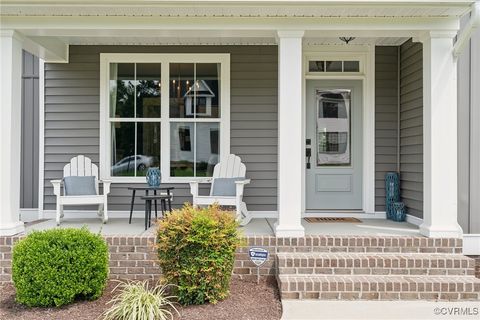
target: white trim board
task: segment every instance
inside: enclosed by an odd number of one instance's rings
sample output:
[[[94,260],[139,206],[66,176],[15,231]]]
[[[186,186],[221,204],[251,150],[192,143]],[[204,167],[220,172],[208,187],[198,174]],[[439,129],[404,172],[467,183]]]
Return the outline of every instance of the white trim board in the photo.
[[[466,255],[479,255],[480,253],[480,234],[464,234],[463,237],[463,254]]]
[[[39,139],[39,156],[38,160],[39,162],[38,201],[38,219],[43,219],[44,199],[44,182],[45,149],[45,83],[45,62],[43,59],[39,59]]]

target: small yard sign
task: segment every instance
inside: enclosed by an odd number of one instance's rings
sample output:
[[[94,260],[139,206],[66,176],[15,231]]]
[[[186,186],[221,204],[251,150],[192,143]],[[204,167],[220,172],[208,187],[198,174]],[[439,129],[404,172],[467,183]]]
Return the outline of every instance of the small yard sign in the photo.
[[[268,251],[265,249],[257,247],[254,247],[249,249],[249,253],[250,259],[257,267],[259,267],[265,263],[268,259]]]
[[[253,247],[249,249],[249,255],[250,259],[257,267],[257,285],[259,282],[260,276],[259,272],[260,266],[262,266],[268,259],[269,254],[267,250],[263,248],[255,247]]]

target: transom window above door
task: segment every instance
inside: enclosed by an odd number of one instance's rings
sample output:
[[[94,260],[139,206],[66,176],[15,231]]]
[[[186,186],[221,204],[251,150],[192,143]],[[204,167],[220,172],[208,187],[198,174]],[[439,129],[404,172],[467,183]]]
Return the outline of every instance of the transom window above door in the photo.
[[[229,155],[229,54],[101,54],[101,138],[100,163],[102,176],[117,182],[144,182],[147,170],[151,167],[160,167],[163,182],[180,182],[213,175],[213,167],[223,155]]]
[[[356,60],[308,60],[308,72],[315,73],[325,73],[338,72],[342,73],[343,72],[356,73],[360,72],[360,61]]]

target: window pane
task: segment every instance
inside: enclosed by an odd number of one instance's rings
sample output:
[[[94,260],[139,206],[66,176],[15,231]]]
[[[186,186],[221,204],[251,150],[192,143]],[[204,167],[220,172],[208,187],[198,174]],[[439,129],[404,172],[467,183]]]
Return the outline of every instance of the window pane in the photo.
[[[188,99],[195,100],[192,107],[192,103],[187,102],[187,105],[191,107],[186,109],[188,113],[195,113],[197,118],[219,118],[219,105],[220,97],[219,86],[220,64],[212,63],[195,63],[196,71],[195,85],[187,92],[186,98]]]
[[[323,61],[309,61],[309,72],[324,72],[325,70],[325,62]]]
[[[214,175],[213,174],[213,170],[214,166],[218,163],[219,153],[219,123],[197,123],[196,126],[196,177],[210,176]]]
[[[161,127],[159,122],[152,123],[144,122],[137,122],[137,151],[136,160],[137,176],[146,176],[146,172],[149,167],[160,167],[160,154],[161,146],[160,142],[161,132]]]
[[[135,135],[135,123],[131,122],[116,122],[111,124],[111,135],[112,159],[111,176],[134,176],[135,172],[135,158],[134,153],[135,143],[134,139]]]
[[[123,118],[134,118],[134,107],[135,85],[135,67],[133,63],[110,63],[110,79],[109,83],[110,101],[110,117]]]
[[[326,61],[326,71],[329,72],[342,72],[342,61]]]
[[[186,98],[187,93],[193,84],[194,80],[194,63],[170,63],[170,69],[169,92],[170,118],[184,118],[193,117],[192,106],[192,101]],[[187,107],[191,111],[187,112]],[[186,106],[188,102],[190,105]]]
[[[161,64],[157,63],[136,63],[136,76],[137,84],[136,95],[137,99],[136,106],[137,109],[136,118],[161,118]]]
[[[344,72],[359,72],[359,61],[344,61]]]
[[[350,165],[350,119],[349,115],[350,111],[351,95],[350,90],[319,90],[317,93],[317,118],[316,123],[317,137],[317,166],[334,165]]]
[[[183,176],[192,177],[194,176],[194,128],[195,124],[190,122],[180,123],[171,122],[170,127],[170,176],[175,177],[179,177]]]

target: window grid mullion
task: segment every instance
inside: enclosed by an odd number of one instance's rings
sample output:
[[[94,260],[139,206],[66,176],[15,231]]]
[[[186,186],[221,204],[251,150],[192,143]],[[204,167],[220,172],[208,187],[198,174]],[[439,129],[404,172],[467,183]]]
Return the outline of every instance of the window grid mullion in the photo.
[[[134,120],[135,118],[134,125],[134,173],[134,177],[138,176],[137,175],[137,120],[136,122],[137,114],[136,115],[137,107],[136,103],[137,101],[137,63],[134,63]]]

